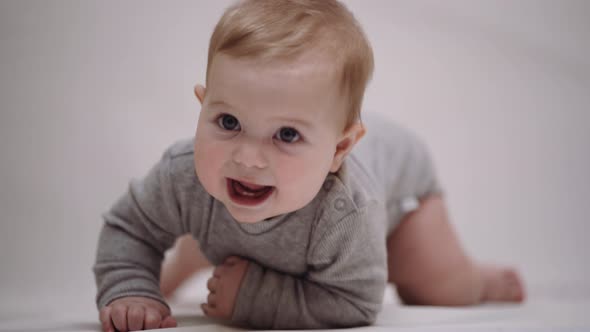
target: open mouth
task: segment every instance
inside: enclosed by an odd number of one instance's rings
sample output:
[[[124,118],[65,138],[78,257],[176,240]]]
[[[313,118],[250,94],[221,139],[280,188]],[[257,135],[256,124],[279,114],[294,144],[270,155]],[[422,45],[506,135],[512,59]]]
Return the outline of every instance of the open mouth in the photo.
[[[236,203],[243,205],[253,206],[258,205],[262,203],[267,200],[274,191],[275,187],[271,186],[263,186],[227,178],[227,186],[230,199]]]

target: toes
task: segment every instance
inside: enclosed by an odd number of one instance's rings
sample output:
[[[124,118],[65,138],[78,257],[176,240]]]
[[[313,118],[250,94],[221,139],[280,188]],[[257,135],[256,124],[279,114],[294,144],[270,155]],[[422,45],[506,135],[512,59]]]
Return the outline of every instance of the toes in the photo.
[[[523,301],[525,296],[524,285],[518,273],[513,269],[508,269],[503,272],[505,282],[506,296],[508,300],[519,302]]]
[[[485,301],[514,302],[523,302],[525,297],[524,284],[518,272],[514,268],[489,267],[485,270],[486,280],[486,290],[484,298]]]

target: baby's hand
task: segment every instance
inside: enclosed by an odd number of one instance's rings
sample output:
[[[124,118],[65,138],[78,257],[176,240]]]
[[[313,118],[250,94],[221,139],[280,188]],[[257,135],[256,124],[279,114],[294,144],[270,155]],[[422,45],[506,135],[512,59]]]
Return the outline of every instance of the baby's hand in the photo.
[[[202,303],[201,308],[207,316],[223,319],[229,319],[231,318],[235,302],[242,280],[250,262],[238,257],[232,256],[227,258],[223,264],[216,267],[211,278],[207,281],[207,286],[210,292],[207,299],[207,303]]]
[[[158,301],[144,297],[123,297],[115,300],[101,309],[99,315],[102,327],[104,332],[114,332],[115,329],[122,332],[146,329],[167,328],[178,326],[176,320],[172,317],[169,309],[163,304]]]

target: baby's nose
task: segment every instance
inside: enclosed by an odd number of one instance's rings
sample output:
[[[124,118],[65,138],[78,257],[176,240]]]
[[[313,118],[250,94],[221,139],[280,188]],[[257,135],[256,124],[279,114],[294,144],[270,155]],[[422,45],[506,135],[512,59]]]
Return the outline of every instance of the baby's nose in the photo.
[[[266,168],[268,165],[264,152],[264,147],[259,143],[251,141],[252,140],[243,142],[236,147],[232,156],[234,162],[248,168]]]

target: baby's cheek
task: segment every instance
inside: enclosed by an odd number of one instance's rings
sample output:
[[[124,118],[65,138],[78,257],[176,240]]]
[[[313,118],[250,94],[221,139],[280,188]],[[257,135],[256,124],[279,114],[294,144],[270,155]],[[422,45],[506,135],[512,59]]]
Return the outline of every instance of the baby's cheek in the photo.
[[[211,145],[197,146],[195,148],[195,166],[198,177],[205,187],[209,190],[213,184],[219,181],[222,176],[221,171],[223,163],[223,152]]]
[[[301,185],[301,181],[305,181],[306,169],[306,164],[297,160],[291,159],[289,160],[282,160],[277,164],[275,166],[275,175],[276,173],[279,180],[279,184],[284,186],[293,187],[298,187]]]
[[[305,205],[316,195],[324,180],[325,176],[319,167],[311,161],[305,160],[306,161],[285,163],[280,167],[281,177],[281,189],[286,194],[294,201],[298,202],[298,205]]]

